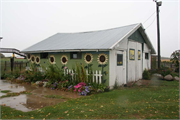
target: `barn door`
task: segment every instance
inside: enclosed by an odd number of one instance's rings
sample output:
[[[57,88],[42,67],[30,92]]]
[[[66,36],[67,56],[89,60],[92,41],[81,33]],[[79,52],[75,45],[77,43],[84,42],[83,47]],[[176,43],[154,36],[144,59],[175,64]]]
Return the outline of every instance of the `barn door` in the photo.
[[[126,84],[126,56],[125,58],[126,54],[125,51],[117,51],[116,60],[116,73],[117,77],[116,75],[117,79],[116,77],[118,85]]]

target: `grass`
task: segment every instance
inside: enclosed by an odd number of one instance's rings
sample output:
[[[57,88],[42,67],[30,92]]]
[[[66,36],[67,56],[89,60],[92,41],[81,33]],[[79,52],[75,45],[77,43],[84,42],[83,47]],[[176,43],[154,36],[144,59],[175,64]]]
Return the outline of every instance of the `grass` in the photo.
[[[19,111],[6,106],[1,106],[1,113],[2,119],[60,119],[141,119],[179,119],[179,81],[170,81],[154,80],[150,85],[146,86],[134,86],[130,88],[127,87],[110,91],[110,92],[101,93],[75,99],[70,100],[53,106],[48,106],[35,111],[25,112]]]
[[[15,93],[8,93],[5,95],[1,96],[1,98],[9,97],[21,95],[19,94],[33,94],[28,91],[22,91],[18,93],[14,92]]]
[[[58,95],[47,95],[43,97],[49,98],[53,98],[62,99],[67,99],[65,97]]]
[[[1,93],[9,93],[11,91],[9,90],[2,90]]]

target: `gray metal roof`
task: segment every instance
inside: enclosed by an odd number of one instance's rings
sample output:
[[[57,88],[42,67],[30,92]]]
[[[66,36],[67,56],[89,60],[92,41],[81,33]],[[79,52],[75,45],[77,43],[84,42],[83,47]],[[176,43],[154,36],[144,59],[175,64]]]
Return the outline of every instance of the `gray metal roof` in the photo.
[[[111,29],[96,31],[89,32],[71,33],[58,33],[26,49],[21,52],[23,52],[27,53],[28,52],[40,52],[51,51],[70,50],[78,50],[99,49],[111,49],[112,45],[113,47],[115,43],[120,40],[125,36],[131,31],[139,25],[140,24],[134,24],[126,26]]]

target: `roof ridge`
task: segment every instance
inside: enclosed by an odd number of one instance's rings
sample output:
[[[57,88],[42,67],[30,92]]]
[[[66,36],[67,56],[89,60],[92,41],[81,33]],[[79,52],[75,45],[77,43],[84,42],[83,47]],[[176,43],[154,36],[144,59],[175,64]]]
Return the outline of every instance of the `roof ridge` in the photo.
[[[102,31],[111,30],[117,29],[130,26],[139,24],[141,23],[135,23],[137,24],[126,25],[118,27],[112,28],[103,29],[99,30],[89,31],[81,32],[77,32],[63,33],[56,33],[59,34],[75,34],[88,33],[98,32]]]

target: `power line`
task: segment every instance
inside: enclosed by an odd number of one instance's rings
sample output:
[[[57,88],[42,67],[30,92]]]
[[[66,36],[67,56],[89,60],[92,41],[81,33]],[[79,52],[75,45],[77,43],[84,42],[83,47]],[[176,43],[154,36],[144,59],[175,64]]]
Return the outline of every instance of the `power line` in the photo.
[[[156,18],[157,17],[155,17],[149,26],[144,29],[147,30],[147,28],[148,28],[152,25]]]
[[[151,14],[149,18],[144,22],[143,23],[143,24],[147,21],[154,15],[156,11],[152,14]]]

